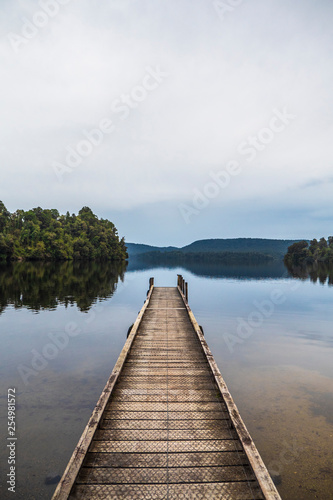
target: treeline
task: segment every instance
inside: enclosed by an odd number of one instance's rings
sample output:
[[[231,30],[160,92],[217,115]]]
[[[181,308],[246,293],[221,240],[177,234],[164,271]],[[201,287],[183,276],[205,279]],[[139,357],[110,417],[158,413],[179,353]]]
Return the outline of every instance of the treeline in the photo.
[[[68,212],[64,215],[60,215],[57,209],[43,209],[39,207],[27,211],[21,210],[11,213],[7,210],[4,204],[0,200],[0,260],[49,260],[53,261],[70,260],[99,260],[97,259],[124,261],[127,255],[124,238],[119,239],[116,227],[108,220],[98,218],[89,207],[83,207],[77,215]]]
[[[135,256],[139,254],[151,252],[180,252],[200,254],[201,253],[223,253],[227,252],[253,254],[252,253],[269,255],[279,259],[285,255],[289,246],[297,240],[280,240],[249,238],[237,238],[235,239],[217,239],[199,240],[180,248],[174,247],[159,247],[141,244],[127,243],[128,252],[130,257]]]
[[[323,236],[320,240],[314,239],[309,242],[305,240],[300,241],[290,246],[284,258],[285,263],[288,265],[298,265],[320,263],[324,263],[329,264],[333,263],[333,237],[331,236],[326,240]]]
[[[243,264],[261,264],[270,262],[274,260],[272,256],[255,252],[195,252],[173,251],[163,252],[157,251],[153,251],[140,254],[135,257],[138,261],[147,262],[153,264],[157,263],[162,264],[183,264],[189,262],[236,264],[242,263]]]
[[[189,252],[242,252],[250,254],[257,253],[279,257],[279,258],[284,256],[289,246],[297,240],[278,240],[254,238],[236,238],[234,239],[217,239],[199,240],[188,245],[182,248],[182,251]]]

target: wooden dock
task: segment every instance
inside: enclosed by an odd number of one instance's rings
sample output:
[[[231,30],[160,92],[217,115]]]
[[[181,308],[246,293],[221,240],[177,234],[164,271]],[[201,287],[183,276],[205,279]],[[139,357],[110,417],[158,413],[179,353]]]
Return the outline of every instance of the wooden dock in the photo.
[[[187,301],[187,285],[179,275],[177,288],[154,287],[152,278],[147,299],[134,324],[113,371],[53,496],[53,500],[76,499],[229,499],[270,499],[278,500],[280,497],[241,418]]]

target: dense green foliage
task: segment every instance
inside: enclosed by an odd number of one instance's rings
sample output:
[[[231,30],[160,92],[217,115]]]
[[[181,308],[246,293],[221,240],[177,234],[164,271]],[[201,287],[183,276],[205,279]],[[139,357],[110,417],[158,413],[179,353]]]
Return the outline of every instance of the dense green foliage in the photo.
[[[83,207],[77,215],[73,214],[60,215],[56,209],[43,209],[38,207],[28,211],[18,210],[11,214],[0,200],[0,260],[89,260],[98,259],[125,260],[127,255],[124,239],[119,240],[117,230],[112,222],[97,217],[88,207]]]
[[[126,264],[122,262],[81,261],[49,262],[12,262],[0,264],[0,315],[9,304],[17,308],[27,308],[36,312],[46,309],[56,309],[58,305],[71,306],[75,305],[82,311],[87,312],[93,304],[111,297],[115,291],[119,280],[123,281]]]
[[[329,236],[327,241],[324,237],[319,240],[315,239],[311,240],[310,243],[304,240],[295,243],[289,247],[284,259],[287,265],[296,265],[320,263],[325,263],[329,264],[333,263],[333,237]]]

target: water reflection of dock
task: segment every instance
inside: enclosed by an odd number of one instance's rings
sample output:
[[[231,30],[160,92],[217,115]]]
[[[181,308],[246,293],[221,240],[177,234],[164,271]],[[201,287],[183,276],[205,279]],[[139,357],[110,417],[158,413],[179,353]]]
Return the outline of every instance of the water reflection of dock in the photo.
[[[155,288],[151,278],[148,296],[132,328],[112,373],[55,492],[53,499],[170,499],[186,498],[193,499],[280,499],[279,495],[241,418],[204,338],[202,331],[187,303],[187,288],[182,277],[178,275],[178,288]]]

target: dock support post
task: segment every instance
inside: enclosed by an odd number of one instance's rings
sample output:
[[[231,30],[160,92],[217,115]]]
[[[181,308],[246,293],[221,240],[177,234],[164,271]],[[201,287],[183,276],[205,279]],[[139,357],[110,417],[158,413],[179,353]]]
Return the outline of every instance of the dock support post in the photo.
[[[183,277],[183,276],[178,274],[177,277],[177,283],[178,287],[185,297],[187,302],[188,302],[188,284]]]
[[[151,277],[149,280],[149,290],[153,285],[154,287],[154,277]]]
[[[187,303],[188,301],[188,284],[183,277],[183,276],[178,274],[177,277],[177,283],[178,287],[186,299]]]

